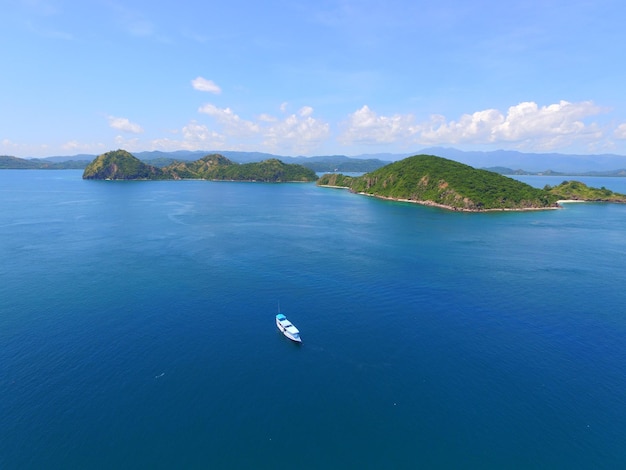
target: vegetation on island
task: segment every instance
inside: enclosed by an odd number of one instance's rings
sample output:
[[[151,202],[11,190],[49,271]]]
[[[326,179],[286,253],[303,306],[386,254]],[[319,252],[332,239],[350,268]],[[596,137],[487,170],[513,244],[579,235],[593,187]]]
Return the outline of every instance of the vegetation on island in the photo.
[[[349,177],[342,175],[324,175],[318,181],[318,185],[350,188],[351,191],[379,197],[440,206],[454,210],[473,211],[496,210],[518,210],[556,207],[557,195],[487,170],[480,170],[464,164],[432,155],[417,155],[391,164],[359,177]]]
[[[318,178],[314,171],[297,164],[286,164],[277,159],[271,159],[260,162],[241,164],[235,163],[223,156],[218,154],[208,155],[194,162],[178,161],[161,168],[146,164],[129,153],[123,150],[116,150],[99,156],[87,166],[83,175],[83,179],[140,180],[170,180],[193,179],[266,182],[309,182],[314,181]]]
[[[92,162],[88,164],[83,173],[83,179],[108,180],[137,180],[160,179],[165,179],[164,172],[160,169],[146,164],[125,150],[118,150],[105,153],[97,157]]]
[[[603,187],[599,188],[590,187],[583,183],[578,181],[563,181],[560,185],[552,187],[547,184],[544,190],[557,196],[559,200],[575,200],[593,202],[615,202],[626,203],[626,195],[614,192]]]
[[[317,179],[315,172],[301,165],[295,164],[286,164],[279,160],[274,158],[258,162],[238,164],[219,154],[212,154],[193,162],[177,162],[163,168],[163,171],[174,179],[200,179],[234,181],[281,182],[311,182]]]

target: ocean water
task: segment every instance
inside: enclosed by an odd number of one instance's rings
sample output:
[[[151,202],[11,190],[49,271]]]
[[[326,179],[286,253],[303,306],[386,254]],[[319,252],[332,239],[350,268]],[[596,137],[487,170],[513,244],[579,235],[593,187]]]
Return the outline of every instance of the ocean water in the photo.
[[[461,214],[408,204],[379,200],[308,184],[271,184],[208,182],[83,182],[80,171],[3,171],[0,179],[0,468],[222,468],[226,469],[333,468],[383,469],[624,468],[626,457],[626,204],[567,204],[563,210],[516,213]],[[274,320],[278,307],[301,330],[303,344],[293,344],[277,331]],[[590,183],[626,193],[626,180],[602,177]],[[532,185],[558,184],[564,177],[552,182],[525,177]]]

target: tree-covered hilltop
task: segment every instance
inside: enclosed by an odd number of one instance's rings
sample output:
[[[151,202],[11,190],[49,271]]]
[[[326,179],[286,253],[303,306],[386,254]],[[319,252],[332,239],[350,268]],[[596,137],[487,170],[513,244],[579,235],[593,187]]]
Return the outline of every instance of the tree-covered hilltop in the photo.
[[[559,200],[576,200],[594,202],[615,202],[626,203],[626,195],[614,192],[605,188],[596,188],[590,187],[583,183],[578,181],[564,181],[559,185],[554,187],[546,186],[544,189],[548,192],[557,196]]]
[[[381,197],[442,206],[454,210],[476,211],[491,210],[517,210],[556,207],[558,196],[513,179],[485,170],[479,170],[464,164],[432,155],[417,155],[387,165],[375,171],[359,177],[352,178],[341,175],[325,175],[318,180],[318,185],[325,186],[345,187],[354,192]]]
[[[242,181],[281,182],[312,182],[317,180],[317,176],[314,171],[299,164],[286,164],[279,160],[273,158],[260,162],[237,164],[222,167],[214,179]]]
[[[164,179],[164,175],[162,170],[144,163],[125,150],[117,150],[105,153],[97,157],[92,162],[88,164],[83,173],[83,179],[108,180],[141,180]]]
[[[177,161],[167,166],[163,167],[163,171],[172,179],[214,179],[214,176],[223,168],[234,165],[234,163],[222,155],[216,154],[207,155],[200,159],[195,161]]]
[[[240,164],[233,162],[220,154],[212,154],[193,162],[177,162],[162,169],[164,173],[174,179],[199,179],[233,181],[282,182],[311,182],[317,180],[317,176],[314,171],[297,164],[286,164],[277,159],[270,159],[260,162]]]
[[[83,174],[83,179],[142,180],[166,180],[195,179],[241,181],[276,182],[308,182],[317,180],[315,172],[301,165],[293,164],[286,164],[276,159],[271,159],[256,163],[238,164],[231,161],[222,155],[212,154],[192,162],[176,162],[162,168],[158,168],[144,163],[129,153],[123,150],[117,150],[99,156],[87,166]]]

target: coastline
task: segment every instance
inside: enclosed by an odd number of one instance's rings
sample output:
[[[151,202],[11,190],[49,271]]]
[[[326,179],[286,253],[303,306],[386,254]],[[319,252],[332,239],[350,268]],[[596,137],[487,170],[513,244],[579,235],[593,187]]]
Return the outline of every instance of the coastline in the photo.
[[[502,208],[480,209],[475,209],[459,208],[438,203],[431,201],[413,200],[409,199],[395,198],[360,192],[358,194],[385,200],[400,202],[404,202],[439,208],[453,212],[466,212],[473,213],[496,212],[526,212],[533,211],[554,210],[563,209],[559,206],[541,207],[517,208]]]
[[[403,202],[438,208],[453,212],[466,212],[473,213],[496,212],[527,212],[532,211],[555,210],[562,209],[559,202],[570,202],[570,201],[558,201],[556,206],[544,207],[510,208],[471,209],[454,207],[426,200],[416,200],[400,198],[396,198],[360,192],[354,194],[362,195],[379,199],[399,202]],[[342,186],[328,185],[317,185],[321,187],[336,189],[344,189],[353,192],[350,188]],[[571,202],[585,202],[583,201],[572,200]]]

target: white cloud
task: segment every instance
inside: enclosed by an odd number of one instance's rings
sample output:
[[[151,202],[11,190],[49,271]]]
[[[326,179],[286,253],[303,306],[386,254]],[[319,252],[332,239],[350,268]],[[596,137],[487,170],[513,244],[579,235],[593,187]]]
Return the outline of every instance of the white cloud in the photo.
[[[15,144],[10,140],[6,138],[4,138],[1,143],[3,148],[13,148],[17,147],[17,144]]]
[[[380,116],[369,108],[366,104],[363,107],[350,115],[347,121],[344,125],[345,129],[338,139],[340,143],[347,145],[359,143],[378,144],[384,144],[397,142],[407,138],[414,132],[413,115],[407,115]]]
[[[144,131],[142,127],[138,124],[130,122],[127,118],[123,118],[119,117],[109,116],[108,118],[109,122],[109,126],[113,128],[124,132],[136,134],[142,133]]]
[[[296,113],[280,118],[264,113],[260,115],[253,121],[243,119],[229,108],[219,108],[209,103],[200,107],[198,111],[213,118],[227,140],[221,142],[231,148],[272,151],[283,153],[295,152],[300,153],[305,153],[316,147],[329,136],[330,132],[329,124],[313,117],[314,109],[309,106],[304,106]]]
[[[443,115],[432,115],[428,121],[417,124],[412,114],[385,116],[377,114],[366,105],[350,115],[338,140],[344,145],[361,144],[390,144],[395,143],[409,146],[417,144],[430,145],[487,144],[507,143],[521,149],[543,151],[566,147],[575,143],[599,140],[604,134],[597,124],[586,122],[590,117],[604,112],[605,110],[589,101],[574,103],[561,101],[558,103],[540,107],[535,102],[524,102],[509,108],[505,114],[496,109],[486,109],[463,115],[457,120],[448,120]]]
[[[494,131],[496,128],[504,123],[504,118],[501,113],[494,109],[490,109],[464,115],[457,121],[446,122],[445,116],[433,115],[429,123],[420,125],[418,129],[419,136],[419,140],[428,143],[457,143],[462,141],[469,142],[491,142],[495,140]]]
[[[312,107],[309,106],[305,106],[301,108],[298,113],[301,117],[306,117],[310,116],[313,112],[314,111]]]
[[[299,110],[298,115],[293,114],[271,126],[265,131],[264,135],[265,139],[263,144],[267,146],[269,150],[282,149],[297,153],[307,153],[322,143],[330,134],[330,124],[312,117],[313,111],[313,107],[305,106]]]
[[[509,108],[504,124],[496,128],[497,135],[509,141],[518,141],[530,138],[558,136],[569,136],[585,134],[596,131],[582,121],[586,118],[595,115],[600,114],[603,110],[589,101],[577,103],[572,103],[565,101],[561,101],[557,104],[540,107],[535,102],[526,102]]]
[[[73,140],[67,142],[61,146],[64,150],[73,150],[75,151],[80,149],[84,147],[82,144],[75,140]]]
[[[164,138],[152,140],[150,143],[152,150],[211,150],[224,148],[226,137],[210,129],[205,125],[201,124],[194,120],[192,120],[180,130],[173,130],[172,133],[181,135],[181,139],[176,139]]]
[[[561,101],[558,103],[540,107],[535,102],[524,102],[509,108],[506,115],[495,109],[489,109],[461,116],[460,120],[446,122],[445,118],[433,115],[430,122],[420,126],[417,139],[420,143],[431,144],[461,144],[465,143],[480,144],[503,142],[512,143],[521,148],[544,151],[568,145],[576,141],[602,138],[602,133],[595,123],[586,124],[584,120],[605,110],[588,101],[576,103]]]
[[[626,139],[626,123],[624,123],[620,125],[614,130],[614,136],[618,139],[623,140],[621,139]]]
[[[262,122],[277,122],[278,120],[277,118],[268,114],[264,113],[260,115],[259,114],[258,120]]]
[[[260,126],[256,123],[251,121],[243,120],[229,108],[222,109],[210,104],[206,104],[197,110],[201,113],[207,114],[215,118],[218,123],[224,126],[224,131],[229,134],[241,137],[249,137],[258,134],[260,130]]]
[[[138,138],[127,138],[121,135],[117,135],[114,140],[117,148],[121,148],[131,152],[140,150],[142,145]]]
[[[207,143],[218,143],[220,146],[225,140],[224,136],[214,131],[210,130],[207,126],[200,124],[195,121],[192,121],[181,129],[183,138],[186,142]]]
[[[221,94],[221,88],[216,84],[212,81],[202,77],[198,77],[191,81],[193,88],[199,91],[208,92],[215,94]]]

